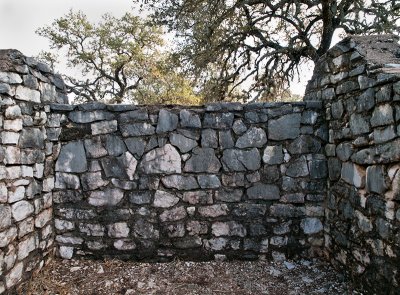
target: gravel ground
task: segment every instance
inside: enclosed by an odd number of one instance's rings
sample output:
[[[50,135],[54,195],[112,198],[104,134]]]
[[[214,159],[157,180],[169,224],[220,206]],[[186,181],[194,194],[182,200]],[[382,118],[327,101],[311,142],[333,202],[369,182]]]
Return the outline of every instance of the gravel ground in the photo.
[[[176,261],[168,263],[148,263],[126,262],[115,260],[103,261],[81,260],[62,260],[56,259],[47,266],[32,280],[19,290],[20,294],[60,295],[129,294],[175,294],[179,295],[196,294],[206,295],[211,294],[271,294],[275,295],[298,294],[362,294],[352,290],[351,286],[344,278],[325,263],[317,260],[310,261],[304,260],[295,262],[291,261],[278,262],[262,261],[238,261],[222,262],[218,261],[206,262],[188,262]]]

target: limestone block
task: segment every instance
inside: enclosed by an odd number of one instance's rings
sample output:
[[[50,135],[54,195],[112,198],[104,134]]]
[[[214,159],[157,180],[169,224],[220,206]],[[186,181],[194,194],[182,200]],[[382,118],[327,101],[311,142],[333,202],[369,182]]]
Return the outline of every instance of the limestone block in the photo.
[[[22,86],[18,86],[16,90],[15,98],[19,100],[27,101],[36,103],[40,103],[41,101],[41,96],[39,91],[35,90]]]
[[[249,129],[240,137],[238,139],[236,142],[236,147],[238,148],[259,147],[259,148],[265,146],[263,145],[267,143],[267,137],[265,132],[262,128],[252,127]]]
[[[167,174],[180,173],[182,172],[181,165],[181,159],[180,155],[176,149],[170,144],[167,144],[160,148],[157,148],[151,151],[144,155],[143,159],[140,165],[141,169],[147,174]]]
[[[13,218],[17,221],[20,221],[26,218],[31,215],[34,211],[34,208],[32,204],[27,201],[23,201],[20,201],[12,205],[11,209]]]

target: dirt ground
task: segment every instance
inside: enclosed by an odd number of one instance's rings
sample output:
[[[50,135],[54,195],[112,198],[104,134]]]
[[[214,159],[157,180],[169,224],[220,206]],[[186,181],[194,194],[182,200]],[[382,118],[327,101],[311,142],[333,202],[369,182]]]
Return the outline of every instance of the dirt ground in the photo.
[[[20,294],[35,295],[58,295],[131,294],[174,294],[178,295],[197,294],[205,295],[210,294],[271,294],[275,295],[286,294],[363,294],[352,290],[350,283],[344,281],[344,277],[336,272],[325,263],[317,260],[310,261],[304,260],[295,262],[291,261],[276,262],[264,261],[236,261],[224,262],[220,261],[204,262],[190,262],[176,261],[168,263],[149,263],[127,262],[116,260],[102,261],[80,260],[62,260],[56,259],[47,266],[27,284],[20,289]]]

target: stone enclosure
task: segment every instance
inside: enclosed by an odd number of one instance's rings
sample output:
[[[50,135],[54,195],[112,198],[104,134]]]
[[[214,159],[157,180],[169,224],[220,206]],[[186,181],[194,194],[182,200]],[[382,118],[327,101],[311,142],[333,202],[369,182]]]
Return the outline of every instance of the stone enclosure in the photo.
[[[1,135],[0,158],[0,293],[12,293],[18,285],[40,269],[53,253],[67,259],[74,257],[100,258],[113,257],[138,260],[167,261],[178,257],[192,260],[227,259],[281,259],[301,257],[324,257],[349,275],[358,286],[372,293],[398,294],[399,273],[400,213],[400,48],[393,36],[349,37],[335,46],[318,63],[303,102],[285,103],[258,103],[243,105],[235,103],[217,103],[201,107],[110,105],[95,103],[67,105],[64,82],[46,66],[13,50],[0,51],[0,127]]]

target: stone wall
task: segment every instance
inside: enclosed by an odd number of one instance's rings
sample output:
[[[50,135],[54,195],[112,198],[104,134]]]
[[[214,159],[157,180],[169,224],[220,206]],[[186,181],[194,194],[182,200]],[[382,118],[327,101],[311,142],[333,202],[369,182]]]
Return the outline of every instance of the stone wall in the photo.
[[[327,169],[323,148],[328,133],[321,112],[321,103],[301,102],[297,103],[253,104],[215,104],[200,108],[166,107],[140,107],[129,105],[108,105],[93,103],[76,106],[66,105],[51,105],[52,118],[57,119],[49,130],[51,134],[58,134],[62,146],[55,168],[55,188],[54,195],[56,240],[63,258],[82,256],[165,261],[176,257],[200,260],[223,258],[253,259],[263,256],[278,258],[301,256],[315,256],[323,246],[323,207]]]
[[[1,50],[0,55],[0,132],[1,136],[0,155],[0,294],[7,290],[14,295],[16,285],[30,277],[33,272],[41,268],[54,247],[52,201],[53,165],[52,158],[57,152],[57,144],[53,145],[46,138],[50,136],[46,131],[46,121],[50,116],[50,106],[38,103],[59,102],[65,102],[65,95],[62,81],[59,77],[52,74],[47,66],[24,57],[17,50]]]
[[[369,293],[388,294],[398,294],[400,279],[399,267],[400,263],[400,205],[400,48],[393,36],[350,37],[334,47],[318,62],[312,79],[309,84],[305,99],[323,101],[326,111],[326,118],[329,125],[329,143],[325,147],[328,160],[329,172],[325,230],[326,234],[326,250],[333,264],[343,270],[347,271],[358,285]]]

